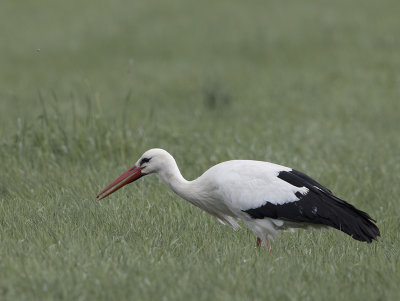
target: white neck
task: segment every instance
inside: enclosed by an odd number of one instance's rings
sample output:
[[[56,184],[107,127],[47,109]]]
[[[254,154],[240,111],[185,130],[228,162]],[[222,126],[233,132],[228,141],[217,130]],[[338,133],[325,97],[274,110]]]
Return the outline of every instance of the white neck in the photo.
[[[170,163],[166,169],[158,172],[158,176],[163,180],[168,187],[181,197],[190,201],[196,199],[195,187],[193,181],[188,181],[182,176],[178,167],[174,159]]]
[[[176,194],[218,218],[221,221],[234,227],[238,227],[236,223],[230,216],[234,216],[231,210],[222,202],[215,202],[215,197],[209,192],[213,192],[211,186],[204,182],[204,178],[200,177],[192,181],[188,181],[183,178],[175,161],[171,156],[169,162],[164,165],[162,169],[157,172],[158,176],[165,182],[167,186],[171,188]]]

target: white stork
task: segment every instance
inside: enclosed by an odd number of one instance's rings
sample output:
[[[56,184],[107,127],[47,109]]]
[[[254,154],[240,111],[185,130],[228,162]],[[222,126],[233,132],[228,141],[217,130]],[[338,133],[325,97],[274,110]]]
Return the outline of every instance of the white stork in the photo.
[[[338,229],[357,240],[370,243],[380,235],[380,231],[374,223],[375,221],[366,213],[333,195],[331,191],[303,173],[290,168],[267,162],[247,160],[237,160],[227,161],[213,166],[198,178],[192,181],[188,181],[183,178],[173,157],[166,151],[162,149],[150,149],[144,153],[134,165],[99,193],[96,198],[102,199],[126,185],[146,175],[155,173],[178,195],[217,218],[220,222],[238,228],[237,220],[241,220],[257,235],[257,247],[263,242],[270,252],[269,238],[277,235],[279,230],[291,230],[295,228],[300,228],[328,226]]]

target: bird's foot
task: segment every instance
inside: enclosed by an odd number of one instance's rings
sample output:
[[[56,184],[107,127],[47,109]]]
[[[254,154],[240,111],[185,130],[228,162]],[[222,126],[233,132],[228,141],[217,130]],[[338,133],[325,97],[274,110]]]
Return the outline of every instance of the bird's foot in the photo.
[[[256,246],[257,248],[260,247],[261,243],[261,238],[259,237],[257,237],[257,241]]]
[[[272,249],[271,249],[269,241],[268,236],[266,238],[266,245],[269,253],[273,252],[272,251]]]
[[[271,253],[272,251],[271,246],[270,248],[270,244],[268,238],[267,236],[265,239],[267,249],[269,250],[267,251]],[[260,237],[257,237],[256,248],[257,246],[257,248],[261,246],[261,243],[262,241]]]

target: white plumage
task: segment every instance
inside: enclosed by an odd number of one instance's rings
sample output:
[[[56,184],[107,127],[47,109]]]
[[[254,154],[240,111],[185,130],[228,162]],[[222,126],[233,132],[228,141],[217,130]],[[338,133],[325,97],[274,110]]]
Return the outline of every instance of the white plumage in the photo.
[[[332,192],[306,175],[290,168],[267,162],[247,160],[232,160],[215,165],[198,178],[192,181],[188,181],[183,178],[173,157],[163,149],[151,149],[143,154],[134,166],[101,191],[97,197],[102,199],[127,184],[145,175],[155,173],[178,195],[217,218],[220,222],[238,228],[237,220],[242,220],[257,236],[257,246],[262,240],[270,251],[268,238],[277,235],[279,230],[290,230],[295,227],[324,226],[330,226],[340,230],[350,235],[357,240],[370,242],[381,234],[368,214],[357,209],[346,202],[334,196]]]

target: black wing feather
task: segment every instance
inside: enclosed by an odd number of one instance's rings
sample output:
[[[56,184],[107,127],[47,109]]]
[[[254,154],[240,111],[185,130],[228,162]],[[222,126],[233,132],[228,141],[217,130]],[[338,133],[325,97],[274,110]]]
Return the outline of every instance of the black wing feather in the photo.
[[[380,236],[380,232],[377,226],[372,222],[376,222],[369,215],[343,200],[333,195],[331,191],[303,173],[295,170],[289,171],[281,171],[277,177],[297,187],[305,187],[309,189],[308,193],[304,195],[299,192],[295,194],[300,200],[283,204],[273,204],[268,202],[264,205],[258,208],[243,211],[247,213],[253,218],[261,219],[265,217],[284,220],[292,222],[326,225],[337,229],[351,236],[356,240],[365,241],[369,243],[378,236]]]

